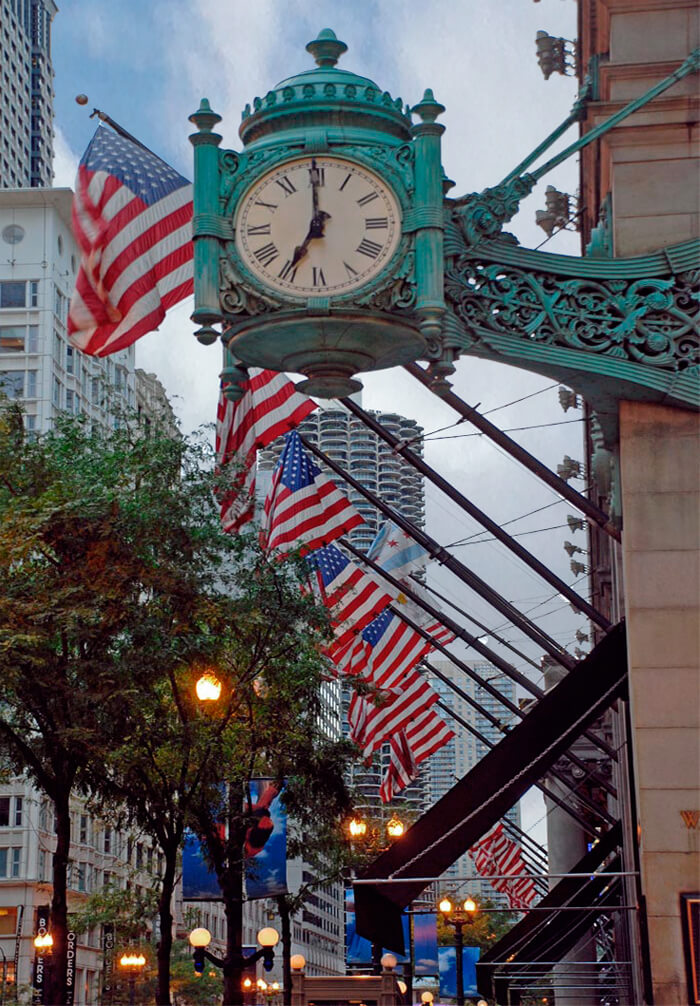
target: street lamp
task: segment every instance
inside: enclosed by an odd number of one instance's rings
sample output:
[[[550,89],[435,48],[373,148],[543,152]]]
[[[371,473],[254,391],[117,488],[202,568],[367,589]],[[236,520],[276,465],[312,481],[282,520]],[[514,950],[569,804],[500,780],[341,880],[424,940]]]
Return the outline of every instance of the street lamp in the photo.
[[[195,974],[203,974],[205,960],[207,960],[223,970],[235,962],[229,957],[222,958],[213,954],[207,949],[212,939],[210,931],[203,927],[197,927],[190,933],[188,938],[193,950],[193,959]],[[279,933],[272,927],[264,927],[257,933],[257,939],[261,949],[247,956],[239,952],[235,955],[235,961],[247,967],[262,959],[266,971],[271,970],[274,958],[274,948],[279,941]]]
[[[386,826],[387,834],[390,839],[396,839],[403,836],[405,829],[403,822],[397,816],[393,816],[388,822]]]
[[[365,836],[367,832],[367,822],[359,818],[352,818],[348,825],[348,829],[351,839],[356,838],[361,838]]]
[[[457,1002],[458,1006],[463,1006],[464,1002],[463,955],[463,928],[465,924],[471,924],[478,907],[473,899],[468,896],[461,907],[454,907],[450,899],[446,897],[441,900],[438,907],[443,916],[445,922],[455,928],[456,976],[456,982]]]
[[[130,1006],[134,1006],[135,998],[135,988],[136,976],[140,973],[146,962],[144,954],[124,953],[121,957],[119,961],[120,966],[126,970],[129,978],[129,1002]]]
[[[213,672],[205,671],[197,681],[195,687],[197,698],[202,702],[218,701],[221,694],[222,684]]]
[[[434,997],[433,993],[429,991],[426,991],[421,994],[421,1002],[424,1003],[429,1004],[434,1001]]]

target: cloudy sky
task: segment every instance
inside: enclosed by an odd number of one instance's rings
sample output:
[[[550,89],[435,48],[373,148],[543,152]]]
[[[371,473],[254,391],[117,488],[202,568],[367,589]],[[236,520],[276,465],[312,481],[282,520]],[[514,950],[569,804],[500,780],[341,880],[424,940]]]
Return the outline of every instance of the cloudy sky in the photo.
[[[375,80],[380,87],[414,105],[428,86],[446,107],[443,163],[457,196],[495,184],[568,114],[576,93],[576,80],[555,75],[545,82],[536,63],[534,40],[538,28],[572,39],[577,29],[574,0],[315,0],[94,0],[64,0],[53,26],[56,103],[56,185],[72,185],[78,160],[96,127],[88,111],[100,107],[188,177],[192,176],[189,116],[205,95],[222,118],[223,146],[237,148],[241,108],[280,80],[313,65],[303,46],[324,27],[332,27],[349,48],[340,65]],[[401,370],[365,377],[364,406],[398,412],[418,420],[426,430],[425,454],[438,471],[507,528],[570,583],[574,580],[562,542],[572,536],[565,519],[571,508],[467,425],[445,430],[458,416]],[[581,459],[581,411],[562,412],[551,380],[501,365],[463,358],[453,388],[530,450],[555,469],[565,454]],[[201,347],[193,338],[187,302],[173,311],[160,331],[140,341],[136,364],[159,374],[187,431],[214,418],[220,347]],[[588,626],[543,582],[496,542],[472,542],[456,547],[455,553],[555,638],[573,650],[575,629]],[[535,209],[544,208],[544,187],[549,183],[573,194],[577,185],[577,167],[573,161],[555,170],[524,203],[511,229],[525,246],[535,247],[545,236],[534,224]],[[480,529],[437,491],[428,486],[428,529],[445,545],[475,535]],[[489,627],[503,627],[503,618],[440,570],[433,581]],[[546,249],[578,255],[578,235],[563,232]],[[502,632],[535,659],[540,653],[507,625]],[[74,103],[78,93],[88,94],[87,108]],[[516,664],[537,679],[537,673],[516,658]],[[586,547],[581,532],[575,544]]]

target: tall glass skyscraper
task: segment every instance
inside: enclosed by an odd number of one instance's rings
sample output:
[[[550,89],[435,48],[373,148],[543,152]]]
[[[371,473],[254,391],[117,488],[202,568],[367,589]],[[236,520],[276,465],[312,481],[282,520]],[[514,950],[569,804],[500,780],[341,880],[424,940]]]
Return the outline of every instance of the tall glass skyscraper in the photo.
[[[58,9],[53,0],[0,0],[0,188],[47,187],[53,183],[53,71],[51,59],[51,23]]]

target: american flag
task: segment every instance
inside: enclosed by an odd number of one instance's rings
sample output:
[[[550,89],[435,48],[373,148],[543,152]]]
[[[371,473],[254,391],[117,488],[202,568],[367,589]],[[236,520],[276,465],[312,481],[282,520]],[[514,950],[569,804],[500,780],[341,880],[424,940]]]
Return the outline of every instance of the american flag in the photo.
[[[307,562],[316,575],[316,584],[323,603],[329,610],[335,638],[326,651],[331,660],[347,646],[354,638],[392,600],[383,585],[371,575],[364,572],[335,546],[331,544],[317,550],[306,557]]]
[[[192,184],[153,153],[109,129],[99,125],[80,163],[73,206],[73,231],[83,254],[67,320],[70,343],[89,355],[104,356],[118,351],[159,326],[169,308],[193,292]]]
[[[350,738],[361,747],[363,756],[366,760],[385,742],[398,732],[406,728],[424,711],[438,701],[438,696],[420,672],[413,671],[379,690],[380,704],[367,697],[354,693],[351,699],[348,714],[351,727]],[[365,704],[369,707],[359,712],[355,707],[359,704]],[[354,729],[357,722],[362,723],[361,730]]]
[[[409,726],[392,737],[390,744],[390,761],[380,788],[380,796],[384,802],[389,802],[393,796],[416,778],[418,765],[454,737],[454,731],[449,728],[431,706],[418,715]]]
[[[363,519],[347,498],[308,456],[296,431],[291,431],[288,435],[265,502],[263,527],[267,548],[279,550],[283,555],[298,547],[303,554],[334,541],[359,524],[364,523]]]
[[[217,410],[216,449],[217,467],[227,483],[218,489],[222,526],[228,532],[237,530],[254,516],[255,502],[255,473],[256,451],[296,426],[317,407],[312,400],[296,391],[293,384],[284,374],[251,367],[248,380],[243,383],[244,394],[237,402],[228,401],[221,391]]]
[[[508,837],[505,833],[503,822],[502,821],[469,850],[469,855],[474,861],[477,870],[481,876],[512,875],[502,879],[488,879],[494,889],[507,895],[511,909],[528,910],[537,894],[534,882],[527,870],[521,851],[520,845]]]

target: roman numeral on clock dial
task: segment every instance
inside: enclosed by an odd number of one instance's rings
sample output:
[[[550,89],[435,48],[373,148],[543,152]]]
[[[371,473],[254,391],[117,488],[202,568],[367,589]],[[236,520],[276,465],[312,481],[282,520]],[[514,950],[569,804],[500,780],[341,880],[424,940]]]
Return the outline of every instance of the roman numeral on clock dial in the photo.
[[[373,259],[377,257],[381,251],[382,247],[381,245],[368,239],[363,238],[356,250],[357,252]]]
[[[279,255],[279,251],[272,241],[254,250],[253,253],[258,261],[265,267],[269,266],[271,262],[275,260]]]

